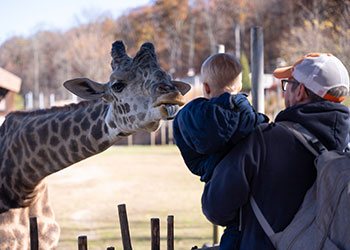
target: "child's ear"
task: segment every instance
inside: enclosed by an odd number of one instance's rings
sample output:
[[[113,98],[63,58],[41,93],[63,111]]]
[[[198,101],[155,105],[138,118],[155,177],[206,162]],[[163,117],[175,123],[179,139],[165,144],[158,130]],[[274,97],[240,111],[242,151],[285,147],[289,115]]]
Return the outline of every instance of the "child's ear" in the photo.
[[[211,90],[209,84],[205,82],[203,82],[203,88],[205,96],[209,96],[211,92]]]

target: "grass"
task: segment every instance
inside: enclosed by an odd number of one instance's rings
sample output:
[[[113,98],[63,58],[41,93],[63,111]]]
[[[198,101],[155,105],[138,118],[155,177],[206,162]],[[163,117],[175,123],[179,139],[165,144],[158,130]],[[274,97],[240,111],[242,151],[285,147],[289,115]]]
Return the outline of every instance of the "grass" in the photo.
[[[118,249],[122,249],[122,245],[117,208],[117,204],[126,204],[133,249],[151,249],[150,218],[160,218],[161,236],[161,249],[166,249],[166,224],[168,215],[175,215],[175,249],[179,250],[184,249],[188,250],[195,245],[202,246],[205,242],[212,242],[212,226],[203,215],[201,211],[200,200],[203,186],[198,177],[191,174],[185,165],[178,150],[175,146],[134,146],[130,147],[116,146],[98,155],[85,160],[71,167],[54,174],[48,178],[50,197],[51,202],[56,214],[56,218],[61,228],[61,235],[58,250],[78,249],[77,244],[77,237],[86,234],[88,238],[89,250],[106,249],[111,245]]]

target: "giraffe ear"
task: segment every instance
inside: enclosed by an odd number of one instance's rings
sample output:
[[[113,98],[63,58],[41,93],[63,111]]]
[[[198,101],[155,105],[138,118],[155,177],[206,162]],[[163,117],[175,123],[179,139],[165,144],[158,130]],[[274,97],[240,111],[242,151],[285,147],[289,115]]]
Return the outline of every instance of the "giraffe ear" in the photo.
[[[80,97],[80,98],[89,100],[98,99],[104,97],[108,89],[108,84],[101,84],[93,81],[87,78],[76,78],[67,81],[63,83],[64,87],[74,94]]]
[[[191,89],[191,85],[187,83],[181,81],[175,80],[170,81],[174,84],[174,85],[180,92],[183,96]]]

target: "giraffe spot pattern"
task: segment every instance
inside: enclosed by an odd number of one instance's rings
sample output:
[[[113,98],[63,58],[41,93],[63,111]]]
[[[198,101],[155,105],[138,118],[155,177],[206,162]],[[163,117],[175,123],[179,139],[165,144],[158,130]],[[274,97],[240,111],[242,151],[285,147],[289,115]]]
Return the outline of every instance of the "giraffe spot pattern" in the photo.
[[[104,124],[104,133],[107,134],[109,133],[107,124]]]
[[[78,112],[77,110],[74,116],[74,122],[79,123],[80,123],[83,118],[85,117],[85,113],[82,111],[84,111],[83,109],[79,109]]]
[[[55,146],[57,146],[59,143],[59,138],[56,136],[52,136],[50,139],[50,145]]]
[[[59,148],[59,152],[63,158],[63,159],[66,163],[70,163],[69,157],[66,149],[64,146],[62,146]]]
[[[70,141],[69,148],[70,150],[74,152],[78,152],[79,151],[79,147],[77,141],[73,139]]]
[[[102,151],[106,150],[110,145],[110,144],[108,140],[104,141],[98,146],[98,148],[101,152]]]
[[[102,130],[102,120],[99,120],[96,125],[93,126],[91,132],[92,136],[97,140],[101,139],[103,135]]]
[[[58,123],[56,120],[52,120],[51,123],[51,129],[54,133],[58,133],[58,126],[59,128]]]
[[[109,121],[109,126],[112,128],[116,128],[117,127],[114,121]]]
[[[61,135],[62,139],[67,140],[69,138],[70,134],[70,129],[72,122],[69,120],[68,120],[64,122],[63,123],[61,127]]]
[[[81,128],[85,131],[90,127],[90,123],[88,117],[85,117],[81,124]]]
[[[82,135],[84,136],[81,136],[80,141],[82,144],[83,145],[87,147],[90,151],[94,152],[94,148],[93,148],[91,143],[89,139],[88,139],[86,135]]]
[[[142,112],[137,114],[137,118],[142,121],[143,121],[146,116],[146,113]]]
[[[73,161],[73,162],[77,162],[81,160],[82,160],[82,159],[79,154],[78,154],[74,152],[71,153],[71,157]]]
[[[122,108],[118,105],[117,107],[118,113],[123,114],[123,112]]]
[[[45,124],[39,128],[37,132],[39,136],[40,144],[46,144],[48,139],[48,133],[49,133],[48,129],[48,125],[46,124]]]
[[[32,128],[28,128],[27,130],[26,128],[25,135],[26,139],[25,141],[31,151],[34,152],[38,144],[37,143],[35,138],[34,131]]]
[[[43,164],[39,163],[34,157],[31,161],[32,167],[33,165],[35,169],[39,170],[41,176],[45,176],[46,174],[46,172],[44,168]]]
[[[98,118],[101,112],[101,106],[96,107],[95,109],[91,114],[91,119],[94,121]]]
[[[129,113],[131,109],[130,110],[130,106],[127,102],[124,106],[127,114],[128,113]]]
[[[79,136],[80,132],[80,131],[79,127],[75,125],[73,128],[73,132],[75,136]]]
[[[49,153],[51,158],[53,162],[59,166],[62,166],[63,165],[58,155],[55,150],[53,150],[49,148]]]
[[[84,156],[87,157],[91,156],[93,154],[91,153],[84,147],[81,148],[81,149],[83,153]]]
[[[44,149],[42,149],[38,151],[38,155],[39,157],[42,161],[43,162],[49,162],[50,160],[49,156],[48,155]]]
[[[28,162],[25,162],[24,167],[23,169],[25,174],[32,174],[36,175],[35,172],[35,171]],[[36,177],[35,178],[36,180]]]
[[[136,119],[137,118],[133,115],[129,116],[128,118],[131,123],[135,123],[134,122]]]
[[[21,145],[23,146],[25,152],[25,156],[28,158],[31,156],[27,143],[26,144],[24,136],[22,133],[20,136]]]

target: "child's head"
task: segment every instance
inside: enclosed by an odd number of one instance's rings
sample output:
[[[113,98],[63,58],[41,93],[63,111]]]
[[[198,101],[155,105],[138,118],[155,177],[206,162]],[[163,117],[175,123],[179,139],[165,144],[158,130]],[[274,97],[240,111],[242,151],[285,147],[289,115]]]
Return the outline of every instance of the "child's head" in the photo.
[[[203,86],[203,90],[204,96],[208,98],[217,97],[225,92],[229,92],[234,94],[239,92],[242,89],[241,74],[242,69],[240,64],[236,57],[231,54],[225,53],[219,53],[211,56],[206,59],[202,65],[201,70],[201,75]]]

